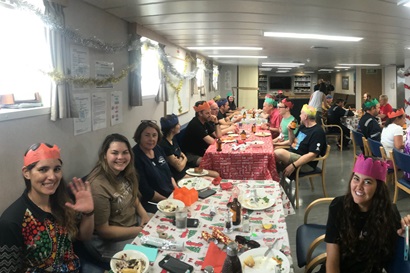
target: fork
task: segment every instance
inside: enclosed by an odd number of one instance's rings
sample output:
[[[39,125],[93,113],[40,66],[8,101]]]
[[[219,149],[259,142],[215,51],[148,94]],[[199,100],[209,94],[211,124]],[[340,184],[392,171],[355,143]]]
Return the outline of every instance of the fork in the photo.
[[[250,200],[251,202],[256,204],[258,199],[256,189],[252,189],[251,194],[252,194],[250,198]]]

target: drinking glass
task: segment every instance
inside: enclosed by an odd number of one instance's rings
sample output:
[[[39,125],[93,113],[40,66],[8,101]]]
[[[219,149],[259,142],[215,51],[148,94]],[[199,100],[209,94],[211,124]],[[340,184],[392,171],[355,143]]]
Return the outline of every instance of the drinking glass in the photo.
[[[179,229],[186,229],[187,227],[187,210],[184,206],[184,208],[179,208],[175,213],[175,219],[176,227]]]

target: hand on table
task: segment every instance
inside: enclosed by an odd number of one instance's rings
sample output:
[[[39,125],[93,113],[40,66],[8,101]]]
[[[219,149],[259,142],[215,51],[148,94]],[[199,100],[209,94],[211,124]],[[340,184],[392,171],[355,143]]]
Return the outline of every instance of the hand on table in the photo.
[[[74,204],[70,202],[66,202],[66,206],[78,212],[85,213],[91,213],[94,209],[94,205],[92,196],[91,192],[91,188],[89,182],[87,181],[83,183],[81,179],[82,178],[78,178],[74,177],[70,183],[69,186],[71,190],[75,197],[75,202]]]

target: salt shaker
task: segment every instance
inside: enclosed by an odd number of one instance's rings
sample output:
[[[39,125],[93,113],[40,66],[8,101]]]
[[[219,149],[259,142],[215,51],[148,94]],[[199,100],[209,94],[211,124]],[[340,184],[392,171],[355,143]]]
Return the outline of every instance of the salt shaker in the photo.
[[[250,232],[250,223],[249,216],[246,214],[244,214],[242,220],[242,231],[245,232]]]

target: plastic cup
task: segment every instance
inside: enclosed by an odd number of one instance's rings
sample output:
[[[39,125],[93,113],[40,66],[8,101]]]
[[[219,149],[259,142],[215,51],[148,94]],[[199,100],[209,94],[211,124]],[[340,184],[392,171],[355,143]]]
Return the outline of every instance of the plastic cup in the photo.
[[[187,209],[185,208],[179,208],[175,213],[175,219],[176,227],[179,229],[186,229],[187,227]]]

